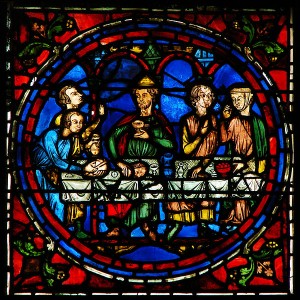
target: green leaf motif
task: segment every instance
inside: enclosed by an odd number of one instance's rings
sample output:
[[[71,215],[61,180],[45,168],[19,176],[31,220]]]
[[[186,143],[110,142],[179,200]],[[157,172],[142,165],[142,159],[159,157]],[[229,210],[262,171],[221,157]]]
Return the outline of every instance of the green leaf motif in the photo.
[[[281,249],[276,249],[274,252],[274,257],[276,257],[282,253],[284,251]]]
[[[43,265],[43,269],[45,277],[53,277],[55,274],[55,269],[51,266],[50,266],[48,262],[45,262],[44,267]]]
[[[278,248],[278,244],[276,248],[262,248],[259,252],[255,252],[252,254],[255,259],[260,260],[268,260],[273,258],[281,254],[282,253],[282,249]]]
[[[45,49],[51,49],[51,47],[49,44],[41,42],[35,42],[27,45],[18,55],[21,58],[36,57]]]
[[[65,18],[65,16],[64,15],[60,15],[53,19],[53,20],[48,27],[48,29],[47,34],[49,39],[52,39],[54,35],[56,32],[59,33],[59,30],[62,30],[62,25]]]
[[[66,31],[73,30],[77,27],[75,19],[70,17],[67,15],[60,15],[53,19],[48,28],[47,35],[49,39],[53,39],[55,35],[61,35],[65,33]]]
[[[53,279],[47,279],[47,283],[49,287],[53,287],[54,281]]]
[[[51,39],[56,35],[58,35],[62,33],[63,31],[63,27],[62,25],[59,25],[52,27],[51,32],[50,30],[48,34],[49,38],[50,39]]]
[[[269,258],[273,255],[272,254],[273,251],[269,249],[268,250],[266,249],[262,249],[261,251],[257,253],[253,253],[254,258],[257,259],[261,260],[261,259],[265,260],[267,259],[271,259]]]
[[[244,276],[244,275],[248,275],[251,271],[251,268],[241,268],[240,270],[240,274]]]
[[[14,243],[14,245],[18,248],[19,252],[25,256],[36,257],[43,255],[46,252],[42,251],[36,250],[34,244],[30,242],[28,242],[21,240],[16,240]]]
[[[246,286],[247,281],[251,278],[254,272],[254,265],[255,267],[254,260],[250,257],[249,256],[250,266],[249,268],[242,268],[240,269],[240,273],[242,276],[242,278],[237,282],[241,285],[244,286]]]
[[[242,28],[245,32],[249,33],[249,43],[251,43],[254,37],[255,33],[255,29],[252,23],[244,16],[243,16],[242,20],[243,24],[244,24]]]
[[[284,52],[284,48],[279,45],[278,43],[269,41],[261,41],[256,43],[251,47],[256,48],[261,48],[268,54],[272,54],[274,53],[278,55]]]

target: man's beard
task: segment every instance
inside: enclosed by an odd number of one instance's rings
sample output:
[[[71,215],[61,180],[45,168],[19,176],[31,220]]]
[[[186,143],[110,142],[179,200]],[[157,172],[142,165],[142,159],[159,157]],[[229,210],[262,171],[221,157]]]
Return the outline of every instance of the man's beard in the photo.
[[[145,110],[149,108],[151,106],[151,102],[147,102],[149,103],[139,103],[139,106],[141,110]]]

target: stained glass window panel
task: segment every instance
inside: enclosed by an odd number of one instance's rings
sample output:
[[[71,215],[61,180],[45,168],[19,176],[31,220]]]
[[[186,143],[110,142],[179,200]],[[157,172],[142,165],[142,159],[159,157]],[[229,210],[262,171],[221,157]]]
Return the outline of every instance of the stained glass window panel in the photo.
[[[7,2],[4,14],[7,33],[5,45],[6,121],[6,217],[7,226],[6,295],[13,295],[219,295],[267,294],[272,295],[294,295],[294,144],[295,138],[294,109],[294,8],[286,3],[281,6],[250,7],[201,6],[189,3],[184,7],[178,4],[169,5],[133,6],[113,2],[108,6],[89,3],[84,6],[21,3]]]

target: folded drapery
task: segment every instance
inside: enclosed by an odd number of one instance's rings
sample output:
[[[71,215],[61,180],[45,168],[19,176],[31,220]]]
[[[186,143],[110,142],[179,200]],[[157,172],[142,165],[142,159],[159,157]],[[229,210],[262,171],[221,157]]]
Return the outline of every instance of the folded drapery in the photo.
[[[67,202],[84,202],[91,201],[93,194],[93,199],[102,200],[106,201],[108,198],[107,193],[101,191],[107,191],[106,187],[100,180],[96,179],[91,180],[89,179],[85,179],[78,174],[68,173],[62,173],[62,182],[63,186],[66,191],[67,192],[63,193],[62,199]]]

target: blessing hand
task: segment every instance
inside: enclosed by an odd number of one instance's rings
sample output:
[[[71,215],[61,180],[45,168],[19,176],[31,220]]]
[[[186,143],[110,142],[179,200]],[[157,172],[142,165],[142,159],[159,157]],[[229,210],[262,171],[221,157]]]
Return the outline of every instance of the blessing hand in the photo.
[[[100,117],[101,116],[103,116],[105,112],[105,110],[104,105],[100,104],[102,105],[99,105],[99,109],[98,109]]]
[[[226,119],[230,117],[232,113],[232,108],[228,105],[227,104],[224,108],[223,113],[223,117]]]
[[[141,131],[135,133],[134,136],[135,138],[148,139],[149,139],[149,133],[148,135],[147,131],[143,130],[139,130]]]
[[[199,121],[195,118],[188,118],[187,120],[187,124],[189,129],[189,133],[193,136],[196,135],[197,132],[199,127]]]

